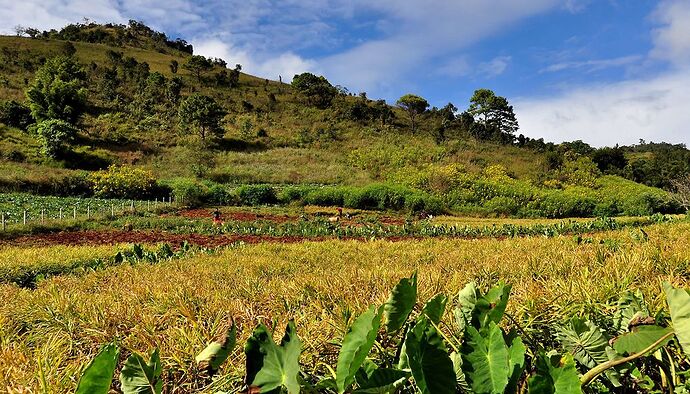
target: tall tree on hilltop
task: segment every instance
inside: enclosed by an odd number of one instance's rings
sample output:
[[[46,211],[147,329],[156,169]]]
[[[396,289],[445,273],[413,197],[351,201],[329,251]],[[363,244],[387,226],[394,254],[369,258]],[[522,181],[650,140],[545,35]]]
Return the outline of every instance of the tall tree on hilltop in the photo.
[[[399,98],[396,105],[401,108],[407,112],[411,122],[411,129],[413,133],[416,131],[416,120],[418,116],[426,111],[429,106],[427,100],[419,96],[411,94],[407,94]]]
[[[519,128],[518,122],[512,107],[506,98],[501,96],[497,96],[492,90],[486,89],[478,89],[473,94],[468,112],[474,117],[475,121],[481,124],[486,128],[496,131],[512,141]]]

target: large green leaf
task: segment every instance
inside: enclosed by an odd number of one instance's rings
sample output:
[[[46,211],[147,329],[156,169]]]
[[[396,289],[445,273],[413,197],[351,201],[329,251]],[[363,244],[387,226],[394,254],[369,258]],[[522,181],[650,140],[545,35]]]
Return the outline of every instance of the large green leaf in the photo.
[[[649,316],[649,312],[644,301],[642,291],[638,290],[635,292],[626,292],[621,296],[617,302],[615,311],[613,317],[614,329],[620,333],[627,332],[631,321],[636,318],[644,318]]]
[[[464,373],[462,369],[463,362],[460,354],[456,352],[452,352],[450,355],[456,377],[456,387],[463,393],[467,392],[468,393],[472,391],[467,381]]]
[[[110,388],[117,365],[119,354],[119,350],[115,344],[109,344],[102,347],[97,356],[88,364],[79,380],[76,392],[76,394],[107,394]]]
[[[478,299],[477,302],[476,308],[479,312],[478,320],[479,318],[480,327],[485,327],[491,322],[499,324],[505,312],[509,298],[511,287],[510,285],[499,284],[499,285],[491,289],[483,296]]]
[[[663,285],[670,311],[674,331],[683,350],[687,356],[690,356],[690,295],[686,290],[673,288],[671,284],[666,281]]]
[[[442,318],[444,313],[448,298],[443,294],[437,294],[425,304],[422,310],[422,315],[427,316],[429,320],[438,325]]]
[[[470,282],[458,293],[458,304],[454,311],[455,320],[461,334],[464,333],[466,326],[470,325],[472,321],[472,318],[479,294],[474,282]]]
[[[162,371],[159,350],[155,349],[151,355],[150,359],[147,363],[142,356],[134,352],[126,361],[120,375],[121,390],[125,394],[160,394],[162,390],[162,381],[160,377]]]
[[[466,341],[462,349],[463,369],[468,380],[474,392],[481,394],[489,393],[494,394],[503,393],[512,374],[509,351],[504,340],[503,333],[496,323],[492,322],[484,329],[478,330],[470,325],[466,329]]]
[[[358,317],[350,327],[343,340],[341,349],[338,358],[336,370],[336,381],[339,393],[344,393],[354,381],[355,375],[366,358],[370,351],[376,339],[381,323],[382,309],[371,306],[368,310]]]
[[[368,375],[365,380],[362,380],[359,384],[359,388],[353,392],[355,393],[366,394],[380,394],[393,393],[409,379],[409,373],[397,369],[381,368],[374,368]]]
[[[417,274],[416,272],[409,278],[402,278],[394,288],[384,306],[384,315],[386,322],[386,329],[388,333],[392,333],[398,331],[406,321],[409,315],[413,309],[416,302],[417,290]]]
[[[236,327],[234,323],[226,332],[224,336],[214,341],[205,348],[195,359],[201,369],[205,369],[214,374],[226,360],[236,345]]]
[[[514,334],[507,345],[508,346],[509,364],[511,369],[510,373],[509,382],[506,391],[512,393],[517,391],[518,384],[525,367],[525,357],[526,349],[520,337]]]
[[[247,385],[259,388],[261,392],[270,392],[278,389],[285,388],[289,394],[299,393],[300,385],[298,380],[299,368],[299,358],[301,350],[301,343],[296,331],[294,321],[289,321],[284,336],[279,347],[275,342],[265,325],[259,325],[248,340],[245,346],[245,352],[247,359]]]
[[[584,321],[578,318],[573,318],[568,325],[560,329],[557,336],[564,348],[570,352],[578,362],[589,368],[593,368],[599,364],[610,361],[605,349],[609,346],[608,340],[600,329],[593,323],[589,321]]]
[[[420,392],[424,394],[455,394],[456,375],[454,371],[453,364],[449,356],[442,339],[434,327],[423,318],[408,332],[405,339],[405,350],[411,371],[416,385]]]
[[[629,355],[640,352],[653,344],[669,333],[673,332],[673,328],[666,328],[654,325],[642,325],[634,328],[632,332],[627,333],[616,338],[613,346],[616,352],[621,355]],[[660,343],[658,347],[664,346],[673,338],[669,337],[666,341]]]
[[[536,373],[528,379],[528,388],[530,394],[582,394],[580,379],[572,355],[567,355],[562,357],[558,355],[550,355],[539,354],[536,359]]]

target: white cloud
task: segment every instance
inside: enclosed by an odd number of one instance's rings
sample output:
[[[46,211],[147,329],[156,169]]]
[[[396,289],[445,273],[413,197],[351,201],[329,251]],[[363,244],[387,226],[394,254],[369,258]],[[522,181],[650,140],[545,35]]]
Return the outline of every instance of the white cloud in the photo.
[[[534,99],[520,99],[515,102],[515,108],[522,130],[526,135],[537,138],[543,137],[554,142],[570,141],[580,139],[597,146],[635,143],[640,139],[690,144],[690,113],[687,109],[687,104],[690,100],[690,73],[677,72],[650,79],[626,81],[612,84],[584,87],[567,92],[558,97],[549,97]]]
[[[509,56],[500,56],[494,58],[490,61],[479,64],[478,69],[479,73],[489,78],[497,76],[503,74],[513,58]]]
[[[656,58],[667,60],[678,66],[690,66],[690,22],[690,2],[686,0],[668,0],[661,3],[654,15],[654,19],[663,25],[654,31],[653,36],[655,47],[652,52],[652,56]]]
[[[375,91],[387,90],[394,83],[400,90],[410,86],[406,78],[414,73],[435,71],[428,69],[430,64],[450,53],[457,53],[480,40],[498,32],[527,17],[544,12],[563,2],[559,0],[533,0],[517,2],[512,0],[498,0],[490,2],[479,0],[456,1],[430,0],[423,2],[384,0],[374,2],[359,0],[361,6],[381,14],[379,24],[383,38],[366,42],[351,49],[320,60],[320,64],[330,78],[355,90],[369,89]],[[498,58],[483,65],[484,71],[490,73],[501,73],[507,64],[506,59]],[[462,68],[453,69],[455,65],[451,61],[444,71],[457,74]]]
[[[281,75],[283,82],[290,82],[294,75],[306,71],[313,71],[317,68],[314,63],[290,52],[282,53],[278,55],[273,54],[261,56],[261,55],[232,45],[232,43],[215,38],[191,41],[195,49],[195,53],[210,57],[218,57],[223,59],[228,63],[229,67],[233,67],[237,63],[241,64],[244,70],[258,76],[270,79],[277,80]]]
[[[608,59],[602,59],[582,61],[572,61],[556,63],[542,69],[539,73],[550,72],[557,72],[572,69],[586,69],[585,72],[592,72],[608,68],[625,66],[636,63],[642,60],[644,56],[638,55],[629,55],[631,56],[626,56]]]

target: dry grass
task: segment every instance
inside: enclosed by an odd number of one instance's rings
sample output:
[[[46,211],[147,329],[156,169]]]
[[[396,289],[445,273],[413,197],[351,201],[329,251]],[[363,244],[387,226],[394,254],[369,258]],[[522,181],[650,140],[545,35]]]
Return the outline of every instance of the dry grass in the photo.
[[[236,318],[243,342],[257,322],[277,322],[281,327],[290,316],[295,319],[304,344],[303,364],[312,368],[319,361],[333,362],[334,349],[326,341],[340,338],[346,325],[345,315],[362,311],[369,304],[383,302],[392,286],[401,277],[419,270],[421,301],[440,291],[453,294],[471,279],[485,286],[501,280],[514,284],[509,312],[535,333],[544,324],[552,324],[574,314],[606,313],[609,301],[628,289],[641,288],[654,308],[663,306],[658,284],[665,278],[686,286],[690,249],[685,239],[690,223],[655,225],[648,228],[649,241],[640,240],[639,229],[597,234],[594,243],[579,245],[570,237],[494,240],[449,240],[349,242],[337,241],[285,245],[269,244],[243,246],[212,256],[202,256],[156,265],[122,266],[79,277],[59,277],[44,282],[34,291],[8,286],[0,287],[0,387],[41,389],[43,378],[53,393],[70,392],[75,386],[75,376],[102,343],[116,339],[129,349],[143,352],[159,345],[168,371],[167,385],[190,391],[196,374],[192,359],[215,334],[228,316]],[[220,382],[237,382],[242,370],[243,358],[237,349]],[[609,240],[599,245],[598,239]]]

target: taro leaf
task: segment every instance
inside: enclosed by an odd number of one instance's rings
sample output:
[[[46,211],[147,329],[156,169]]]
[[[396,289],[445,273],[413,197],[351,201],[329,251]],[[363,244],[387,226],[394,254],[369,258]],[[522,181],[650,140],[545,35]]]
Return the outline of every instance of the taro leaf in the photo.
[[[507,305],[511,289],[510,285],[501,284],[489,290],[489,292],[477,300],[476,310],[480,311],[478,318],[481,327],[487,327],[491,321],[492,322],[499,324],[505,312]]]
[[[453,364],[447,352],[443,340],[433,326],[423,318],[415,324],[414,328],[408,331],[405,340],[405,350],[412,374],[418,390],[424,394],[455,394],[456,375],[454,371]]]
[[[525,366],[525,357],[526,349],[520,337],[516,335],[512,337],[508,346],[509,364],[511,369],[508,386],[506,392],[517,392],[519,381]]]
[[[226,361],[229,355],[233,350],[236,344],[236,327],[233,321],[232,326],[226,332],[224,336],[216,340],[207,346],[195,359],[200,368],[207,370],[212,374],[218,371],[219,367]]]
[[[668,328],[652,325],[636,326],[633,331],[620,336],[616,338],[613,346],[616,352],[621,355],[631,355],[642,351],[669,333],[673,332],[673,328]],[[664,346],[673,338],[669,337],[665,342],[658,345],[657,348]]]
[[[361,382],[358,389],[354,391],[354,393],[369,394],[378,394],[393,393],[409,379],[409,373],[397,369],[381,368],[376,368],[371,371],[366,380]]]
[[[480,331],[471,326],[467,326],[466,337],[466,342],[463,347],[462,355],[463,359],[463,369],[473,391],[480,394],[487,393],[496,394],[503,393],[512,374],[509,351],[505,343],[502,330],[492,321],[488,326]]]
[[[402,278],[399,282],[393,289],[389,297],[384,306],[384,315],[386,322],[386,329],[388,333],[393,333],[399,330],[404,324],[415,305],[417,293],[417,274],[416,272],[409,278]]]
[[[113,344],[107,344],[101,349],[96,357],[88,364],[79,380],[76,392],[75,394],[108,394],[117,365],[119,354],[119,349]]]
[[[471,324],[473,315],[478,296],[478,291],[474,282],[470,282],[458,293],[458,304],[455,309],[454,312],[456,323],[461,333],[464,333],[466,326]]]
[[[148,364],[140,354],[133,353],[126,361],[120,375],[121,389],[124,394],[161,394],[163,381],[160,378],[162,370],[159,351],[156,347],[151,355]]]
[[[529,394],[582,394],[580,379],[574,361],[571,355],[564,356],[539,354],[536,360],[536,373],[528,379]]]
[[[609,341],[601,330],[593,323],[589,321],[583,321],[578,318],[572,318],[569,326],[561,329],[557,334],[557,336],[564,348],[570,352],[578,362],[590,369],[600,364],[607,362],[612,359],[609,357],[610,349]],[[618,372],[614,370],[606,370],[605,375],[614,386],[619,387],[620,385]]]
[[[665,291],[675,334],[684,352],[688,356],[690,356],[690,294],[684,289],[679,289],[673,288],[671,284],[665,281],[663,285]]]
[[[368,310],[358,317],[349,328],[344,338],[338,358],[336,370],[336,381],[339,393],[344,393],[354,381],[355,375],[366,358],[370,351],[375,341],[381,324],[382,308],[378,308],[371,306]]]
[[[614,327],[618,333],[627,332],[630,322],[636,317],[645,317],[649,316],[649,312],[645,305],[642,293],[639,290],[634,293],[629,291],[623,294],[617,302],[616,309],[613,316]]]
[[[448,298],[442,294],[438,294],[435,296],[426,303],[422,310],[422,314],[428,317],[430,321],[437,325],[439,324],[443,316]]]
[[[262,392],[270,392],[277,389],[285,388],[289,394],[298,393],[300,389],[300,384],[298,380],[299,368],[299,358],[301,350],[301,343],[297,335],[294,322],[290,321],[287,326],[285,334],[279,347],[274,341],[267,328],[263,325],[259,325],[248,340],[245,346],[245,352],[247,359],[247,385],[257,388]]]
[[[453,365],[454,370],[456,377],[456,387],[463,393],[467,392],[468,393],[472,391],[467,381],[464,373],[462,369],[462,365],[463,363],[462,358],[460,354],[456,352],[452,352],[450,355]]]
[[[584,321],[578,318],[573,318],[568,326],[561,328],[557,334],[558,338],[565,349],[572,353],[575,359],[588,368],[593,368],[599,364],[609,361],[606,351],[609,342],[602,332],[596,325],[589,321]]]

